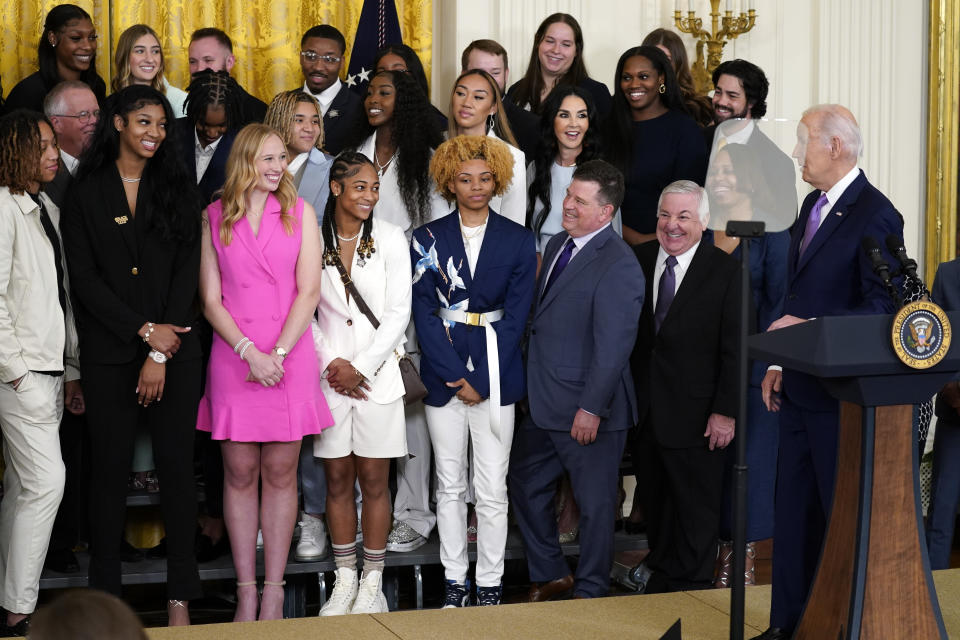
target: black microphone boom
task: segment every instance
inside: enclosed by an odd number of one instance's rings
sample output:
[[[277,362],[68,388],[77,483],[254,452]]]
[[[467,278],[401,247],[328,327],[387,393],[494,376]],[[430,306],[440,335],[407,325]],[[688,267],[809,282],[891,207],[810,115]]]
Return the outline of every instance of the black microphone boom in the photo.
[[[901,273],[913,281],[922,282],[917,274],[917,263],[909,257],[906,251],[903,240],[894,234],[888,234],[885,239],[886,246],[891,255],[897,258],[901,266]]]
[[[891,275],[889,265],[884,258],[879,244],[875,238],[866,235],[862,240],[861,245],[865,253],[871,262],[874,273],[881,279],[888,293],[898,308],[902,305],[902,301],[898,292],[891,279]]]

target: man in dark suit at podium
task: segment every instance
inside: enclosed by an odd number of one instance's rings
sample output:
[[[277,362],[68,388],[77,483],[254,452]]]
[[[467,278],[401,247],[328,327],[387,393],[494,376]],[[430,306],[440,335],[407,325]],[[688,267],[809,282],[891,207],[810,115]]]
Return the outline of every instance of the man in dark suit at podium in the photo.
[[[840,105],[819,105],[806,110],[798,127],[798,142],[794,155],[802,169],[802,178],[816,188],[804,201],[792,232],[788,255],[787,290],[783,315],[768,330],[780,329],[821,316],[891,313],[895,308],[860,244],[866,236],[881,241],[890,233],[902,237],[903,219],[888,199],[869,183],[856,163],[862,152],[862,139],[854,115]],[[799,620],[817,567],[833,495],[839,422],[839,402],[830,396],[816,378],[794,371],[770,367],[762,384],[764,401],[770,411],[780,411],[780,442],[776,485],[772,599],[769,629],[753,640],[778,640],[790,638]]]

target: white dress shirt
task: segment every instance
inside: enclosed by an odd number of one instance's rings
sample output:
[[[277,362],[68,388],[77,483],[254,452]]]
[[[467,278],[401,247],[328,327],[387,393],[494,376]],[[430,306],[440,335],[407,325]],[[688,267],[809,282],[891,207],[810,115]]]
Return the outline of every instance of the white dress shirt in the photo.
[[[676,256],[677,264],[674,268],[675,287],[674,294],[679,289],[683,279],[690,266],[694,255],[700,243],[699,241],[684,253]],[[660,279],[666,268],[666,262],[668,255],[661,246],[658,251],[658,255],[654,275],[652,290],[653,298],[652,304],[655,310],[658,298]]]
[[[195,129],[194,131],[195,144],[196,179],[199,184],[212,159],[218,145],[222,138],[222,136],[204,148],[200,142]]]
[[[823,224],[833,207],[845,191],[850,185],[859,175],[860,170],[857,164],[826,192],[827,202],[821,209],[820,216],[819,225]]]
[[[61,158],[66,169],[67,169],[71,176],[75,176],[79,161],[78,159],[62,149],[60,149]]]
[[[291,160],[288,164],[287,170],[290,174],[295,176],[297,172],[300,168],[307,160],[309,156],[309,152],[298,154],[298,155]]]
[[[303,87],[303,91],[316,98],[320,106],[321,112],[321,117],[325,116],[336,96],[339,92],[342,84],[338,77],[329,87],[318,94],[311,92],[305,82]]]

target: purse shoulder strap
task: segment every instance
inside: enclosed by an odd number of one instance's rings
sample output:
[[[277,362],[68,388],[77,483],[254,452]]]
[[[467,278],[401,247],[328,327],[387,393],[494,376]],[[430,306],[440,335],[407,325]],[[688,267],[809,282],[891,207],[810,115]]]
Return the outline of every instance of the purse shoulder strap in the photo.
[[[338,254],[334,263],[339,273],[341,281],[347,291],[353,298],[358,308],[368,319],[375,329],[379,328],[380,323],[364,300],[357,289],[350,276],[347,272]]]

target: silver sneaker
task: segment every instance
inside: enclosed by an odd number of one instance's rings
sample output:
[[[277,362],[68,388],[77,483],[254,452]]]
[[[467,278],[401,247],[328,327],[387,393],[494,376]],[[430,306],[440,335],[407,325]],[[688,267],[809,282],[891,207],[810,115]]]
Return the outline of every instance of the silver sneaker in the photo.
[[[358,585],[357,572],[355,568],[341,567],[336,570],[336,581],[330,597],[319,612],[319,616],[323,617],[349,614],[357,597],[358,591]]]
[[[369,572],[364,572],[363,576],[360,582],[358,592],[350,614],[362,614],[385,613],[389,611],[386,599],[382,589],[382,572],[378,570],[374,570]]]
[[[299,541],[296,545],[294,559],[299,562],[319,561],[327,555],[328,548],[327,535],[323,519],[314,517],[302,512],[302,517],[299,523],[301,532]]]
[[[397,521],[394,526],[387,539],[386,550],[393,552],[407,552],[412,551],[422,546],[427,542],[426,538],[421,535],[404,522]]]

